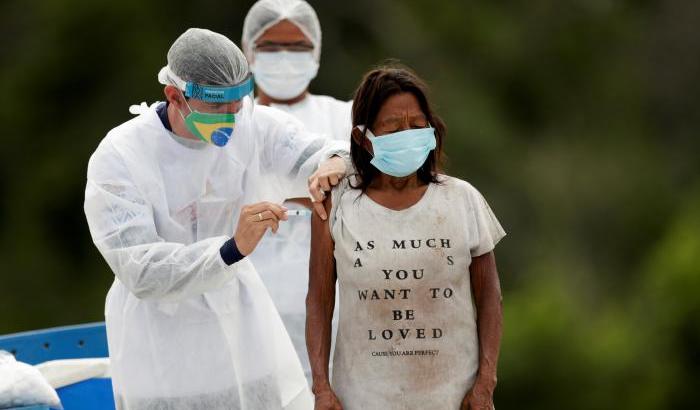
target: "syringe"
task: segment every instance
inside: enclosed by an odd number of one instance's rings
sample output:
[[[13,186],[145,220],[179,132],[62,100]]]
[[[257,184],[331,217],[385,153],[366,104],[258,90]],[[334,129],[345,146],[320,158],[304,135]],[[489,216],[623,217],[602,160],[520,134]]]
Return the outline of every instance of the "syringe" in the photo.
[[[289,216],[296,216],[309,217],[313,214],[311,210],[303,209],[291,209],[286,212],[288,217]]]

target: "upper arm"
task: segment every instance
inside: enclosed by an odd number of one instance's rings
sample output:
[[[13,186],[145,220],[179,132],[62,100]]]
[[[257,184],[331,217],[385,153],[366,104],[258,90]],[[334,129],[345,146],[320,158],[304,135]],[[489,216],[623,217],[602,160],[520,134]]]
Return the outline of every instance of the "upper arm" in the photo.
[[[118,248],[123,248],[153,242],[163,241],[158,236],[156,231],[152,208],[132,181],[131,176],[120,156],[109,146],[105,146],[90,159],[85,195],[84,209],[92,237],[98,247],[104,250]]]
[[[256,114],[257,119],[255,133],[259,135],[263,142],[264,164],[275,172],[285,176],[296,173],[295,168],[299,167],[298,163],[313,141],[312,135],[307,132],[303,124],[297,119],[289,114],[271,107],[256,107],[260,112]]]
[[[325,288],[331,287],[335,288],[336,272],[335,268],[334,249],[334,241],[331,234],[329,218],[324,221],[315,211],[312,216],[311,227],[311,240],[310,271],[309,286],[310,290],[318,286]],[[327,215],[331,215],[332,201],[330,194],[324,201],[324,205]]]
[[[500,284],[498,276],[494,252],[491,251],[479,256],[473,257],[469,268],[472,291],[476,300],[479,300],[485,287],[497,288],[500,294]]]
[[[308,131],[300,121],[288,114],[273,108],[265,107],[260,107],[259,122],[256,126],[256,132],[263,142],[262,154],[263,167],[270,174],[283,183],[285,191],[284,197],[306,197],[308,193],[307,179],[316,169],[329,142],[321,136]]]

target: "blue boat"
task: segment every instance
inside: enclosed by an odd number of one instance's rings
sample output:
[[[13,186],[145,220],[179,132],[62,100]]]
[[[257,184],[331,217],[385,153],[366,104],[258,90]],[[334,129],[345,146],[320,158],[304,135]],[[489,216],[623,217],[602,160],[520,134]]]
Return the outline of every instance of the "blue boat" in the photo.
[[[105,322],[99,322],[72,326],[68,326],[17,333],[0,336],[0,350],[5,350],[12,353],[18,361],[34,365],[52,360],[108,357]],[[56,389],[61,400],[64,410],[115,410],[111,379],[107,378],[93,378]],[[33,410],[49,410],[48,406],[30,406],[12,409]]]

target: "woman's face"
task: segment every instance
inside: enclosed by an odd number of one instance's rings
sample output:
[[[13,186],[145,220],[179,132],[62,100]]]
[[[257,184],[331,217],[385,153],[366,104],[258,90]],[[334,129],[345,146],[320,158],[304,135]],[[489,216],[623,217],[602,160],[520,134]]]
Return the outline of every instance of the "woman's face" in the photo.
[[[429,126],[427,119],[421,108],[417,98],[411,92],[404,92],[402,93],[393,95],[386,100],[379,111],[376,119],[371,128],[373,135],[378,136],[410,129],[425,128]]]

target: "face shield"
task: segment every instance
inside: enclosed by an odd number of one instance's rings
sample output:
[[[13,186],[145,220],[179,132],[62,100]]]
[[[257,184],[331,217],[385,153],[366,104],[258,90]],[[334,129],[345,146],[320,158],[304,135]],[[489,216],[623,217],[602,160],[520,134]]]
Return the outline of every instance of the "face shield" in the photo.
[[[254,105],[253,93],[254,89],[252,76],[250,73],[243,81],[231,86],[217,86],[198,84],[182,80],[166,66],[161,71],[158,76],[161,83],[173,85],[181,90],[189,109],[189,113],[181,113],[186,126],[190,132],[202,140],[220,147],[225,146],[231,139],[235,139],[236,128],[252,120]],[[193,99],[203,102],[195,107],[191,103]]]

